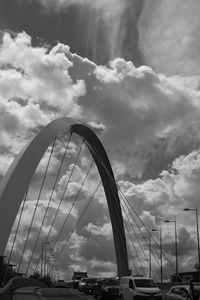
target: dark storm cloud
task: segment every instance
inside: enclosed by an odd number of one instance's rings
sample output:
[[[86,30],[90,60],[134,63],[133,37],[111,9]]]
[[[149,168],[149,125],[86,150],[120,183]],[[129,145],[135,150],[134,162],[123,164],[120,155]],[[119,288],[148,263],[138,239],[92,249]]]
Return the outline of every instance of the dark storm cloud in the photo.
[[[76,12],[74,8],[72,8],[68,11],[69,10],[60,11],[56,11],[53,9],[44,7],[39,0],[31,0],[27,1],[21,0],[14,1],[10,0],[2,0],[0,3],[0,29],[9,29],[18,32],[25,31],[32,36],[36,43],[36,38],[42,38],[46,43],[49,39],[49,42],[55,44],[58,40],[66,42],[72,46],[72,50],[74,43],[73,38],[74,34],[72,30],[75,26],[76,22]]]
[[[124,6],[122,13],[114,17],[114,21],[110,23],[108,28],[106,27],[109,20],[105,21],[104,16],[105,12],[100,8],[94,8],[89,0],[85,2],[79,1],[61,1],[59,5],[58,2],[52,1],[47,2],[39,0],[18,0],[14,1],[10,0],[1,0],[0,5],[0,30],[8,29],[17,32],[26,31],[33,39],[33,43],[38,45],[43,42],[53,45],[58,41],[68,44],[73,52],[77,53],[83,57],[87,57],[99,64],[103,64],[118,56],[133,60],[136,66],[142,64],[142,57],[138,47],[138,43],[137,20],[142,8],[142,1],[120,1]],[[110,42],[112,35],[114,40]],[[109,3],[107,0],[104,4]]]

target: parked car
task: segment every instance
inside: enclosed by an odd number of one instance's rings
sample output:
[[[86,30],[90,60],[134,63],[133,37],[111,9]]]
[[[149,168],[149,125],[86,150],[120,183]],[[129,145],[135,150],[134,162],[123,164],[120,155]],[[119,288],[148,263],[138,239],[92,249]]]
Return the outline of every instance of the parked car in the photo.
[[[93,294],[94,292],[95,285],[98,279],[99,278],[88,278],[86,281],[86,283],[84,289],[84,293],[89,294]]]
[[[167,293],[165,294],[164,299],[167,300],[188,300],[186,299],[199,300],[200,298],[200,286],[198,286],[194,285],[193,292],[193,298],[191,298],[191,294],[190,287],[189,285],[177,285],[172,287],[171,287]]]
[[[162,300],[162,295],[161,291],[158,287],[155,282],[152,278],[136,277],[129,276],[127,277],[121,277],[120,280],[121,294],[122,292],[122,299],[127,300],[132,300],[136,299],[147,300],[147,299],[152,300]]]
[[[84,291],[84,289],[86,282],[88,278],[83,278],[79,281],[78,286],[78,290],[80,291]]]
[[[119,298],[121,295],[120,291],[119,280],[118,280],[114,278],[101,278],[103,279],[98,279],[95,285],[94,286],[94,296],[96,299],[99,295],[101,299],[108,298]]]

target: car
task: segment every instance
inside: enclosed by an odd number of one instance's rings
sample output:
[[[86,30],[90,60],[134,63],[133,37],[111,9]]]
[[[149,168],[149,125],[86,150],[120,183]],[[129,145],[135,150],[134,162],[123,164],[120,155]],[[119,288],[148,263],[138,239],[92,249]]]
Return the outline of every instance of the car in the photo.
[[[44,288],[47,286],[42,282],[38,281],[32,278],[13,277],[8,281],[4,287],[0,288],[0,299],[26,300],[28,297],[32,299],[39,300],[39,299],[44,300],[45,299],[42,294],[41,295],[40,289]]]
[[[98,278],[88,278],[86,281],[86,283],[84,289],[84,293],[87,294],[92,294],[94,293],[94,289],[95,285],[98,280]]]
[[[101,278],[100,280],[99,278],[94,286],[94,297],[97,298],[98,296],[102,299],[109,298],[120,298],[121,294],[120,291],[119,280],[115,278]]]
[[[16,300],[25,300],[29,299],[36,300],[47,300],[47,298],[43,296],[42,291],[41,293],[41,288],[35,287],[22,287],[13,291],[11,298],[7,298],[9,299]]]
[[[145,300],[161,300],[163,299],[161,291],[153,279],[148,277],[139,277],[128,276],[124,277],[120,277],[120,284],[122,296],[121,298],[124,300],[140,300],[138,299]]]
[[[66,288],[66,286],[67,286],[65,281],[60,279],[55,282],[55,287],[62,288]]]
[[[88,278],[86,277],[87,278],[83,278],[79,281],[78,286],[78,290],[80,291],[84,291],[84,289],[86,282]]]
[[[183,300],[181,299],[185,300],[190,299],[195,300],[199,300],[200,298],[200,286],[194,285],[193,286],[193,298],[191,298],[191,292],[190,285],[176,285],[172,287],[171,287],[167,293],[165,294],[164,299],[167,300],[177,300],[175,299]]]
[[[12,296],[13,297],[0,298],[1,299],[23,300],[30,300],[28,299],[35,300],[43,300],[64,299],[62,300],[69,298],[69,299],[73,297],[73,295],[70,289],[56,288],[52,288],[46,287],[48,288],[34,287],[22,287],[13,291]]]

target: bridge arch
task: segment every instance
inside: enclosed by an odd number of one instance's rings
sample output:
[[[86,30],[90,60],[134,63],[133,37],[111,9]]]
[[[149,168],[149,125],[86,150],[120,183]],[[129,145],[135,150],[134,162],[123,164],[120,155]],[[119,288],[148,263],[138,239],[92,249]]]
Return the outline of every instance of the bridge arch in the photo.
[[[20,205],[34,173],[38,165],[46,150],[56,137],[57,135],[65,130],[69,132],[74,133],[84,138],[86,144],[96,164],[102,181],[106,197],[112,226],[115,249],[118,274],[120,276],[128,275],[129,271],[127,251],[123,220],[119,198],[116,185],[112,185],[115,181],[112,169],[107,155],[99,139],[90,128],[82,124],[76,124],[72,119],[66,118],[60,118],[51,122],[38,133],[24,148],[15,159],[9,168],[2,180],[0,186],[0,255],[3,255]]]

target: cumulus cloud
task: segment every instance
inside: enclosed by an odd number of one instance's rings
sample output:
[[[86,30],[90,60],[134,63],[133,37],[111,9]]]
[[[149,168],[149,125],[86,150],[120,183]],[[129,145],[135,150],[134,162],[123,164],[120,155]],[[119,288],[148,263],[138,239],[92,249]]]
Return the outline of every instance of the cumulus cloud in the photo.
[[[55,107],[70,115],[76,114],[77,108],[74,99],[85,93],[83,81],[79,81],[73,84],[68,72],[68,68],[72,65],[67,59],[64,53],[56,53],[55,49],[49,52],[44,48],[35,48],[31,47],[31,41],[30,36],[23,32],[17,35],[14,39],[7,33],[3,36],[1,48],[1,79],[0,83],[1,89],[1,102],[7,111],[8,116],[18,119],[19,125],[26,128],[34,127],[38,124],[43,125],[54,117],[53,111]],[[42,105],[46,105],[46,109],[41,109]],[[48,106],[51,107],[51,111],[47,109]],[[23,123],[19,121],[23,117]]]
[[[4,165],[8,166],[11,160],[41,126],[60,116],[71,116],[91,126],[101,139],[111,160],[119,185],[127,200],[131,202],[143,222],[149,227],[157,227],[161,225],[164,217],[177,217],[181,227],[188,226],[180,232],[179,238],[180,248],[184,241],[183,237],[186,231],[194,240],[193,220],[189,215],[186,224],[184,218],[176,214],[185,206],[194,206],[199,198],[199,131],[200,127],[199,116],[199,103],[198,78],[182,78],[178,76],[169,77],[157,73],[147,66],[136,68],[132,62],[119,58],[114,59],[106,66],[98,65],[85,58],[71,52],[68,46],[60,44],[48,51],[45,47],[33,47],[29,36],[25,32],[12,37],[7,32],[3,38],[0,50],[1,58],[0,79],[1,131],[1,160],[8,159]],[[85,269],[89,260],[91,273],[102,272],[116,273],[114,249],[106,201],[101,187],[96,194],[84,217],[78,225],[70,243],[70,252],[61,256],[60,267]],[[52,236],[58,233],[82,183],[90,161],[88,152],[84,152],[84,156],[79,160],[54,226]],[[77,220],[83,212],[83,204],[87,204],[98,183],[97,171],[93,167],[74,209],[73,213],[58,245],[59,250],[63,246]],[[55,212],[73,166],[79,148],[76,140],[70,142],[67,154],[68,161],[59,178],[59,184],[53,194],[53,200],[48,215],[49,221]],[[41,214],[47,202],[49,191],[65,150],[63,140],[58,141],[50,170],[50,179],[42,196],[43,202]],[[42,171],[48,162],[49,149],[36,173],[30,197],[32,203],[27,207],[26,222],[37,197],[35,190],[42,181]],[[163,233],[166,238],[173,239],[169,229],[165,226]],[[102,240],[107,250],[106,257],[101,247]],[[140,230],[145,231],[143,224],[140,221]],[[163,165],[156,166],[157,158]],[[40,222],[38,216],[34,231]],[[69,263],[62,265],[66,257]],[[192,250],[187,248],[183,254]],[[1,174],[6,171],[2,167]],[[44,225],[49,228],[49,222]],[[99,267],[101,262],[102,271]],[[169,252],[173,259],[173,254]]]
[[[120,189],[124,196],[121,201],[123,208],[126,201],[129,210],[129,214],[124,216],[125,221],[128,225],[131,219],[134,225],[135,222],[142,232],[146,232],[140,220],[142,220],[148,229],[155,228],[157,229],[162,228],[163,242],[163,250],[171,261],[172,263],[175,259],[174,242],[174,224],[169,225],[164,223],[164,220],[168,219],[174,221],[176,217],[177,224],[178,242],[179,264],[180,270],[186,271],[192,268],[192,270],[197,259],[197,242],[194,215],[194,212],[183,212],[183,208],[188,207],[194,209],[199,202],[200,193],[199,184],[200,177],[199,170],[199,151],[195,151],[185,156],[181,156],[175,160],[170,169],[164,171],[160,174],[160,178],[153,180],[149,180],[141,184],[135,184],[123,181],[119,182]],[[165,272],[167,272],[167,262],[164,258]],[[139,213],[140,219],[137,216]]]

